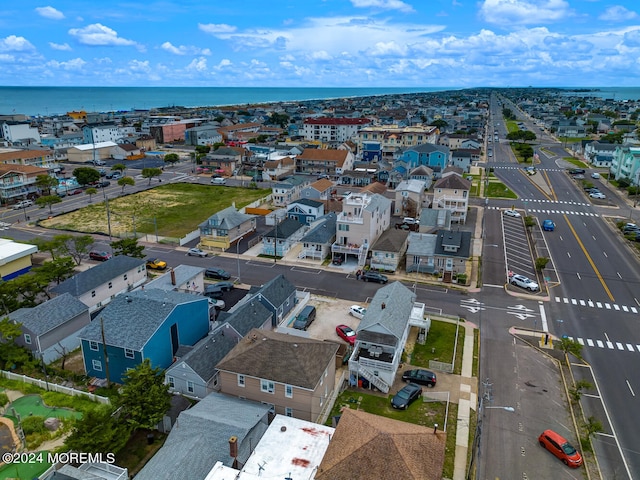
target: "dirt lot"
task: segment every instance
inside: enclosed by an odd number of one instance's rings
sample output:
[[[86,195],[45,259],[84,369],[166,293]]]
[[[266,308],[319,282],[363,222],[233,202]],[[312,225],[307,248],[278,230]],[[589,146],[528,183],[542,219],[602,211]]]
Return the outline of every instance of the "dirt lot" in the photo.
[[[311,338],[344,342],[335,332],[335,327],[340,324],[345,324],[356,330],[359,324],[360,320],[352,316],[348,313],[349,307],[355,304],[351,301],[339,300],[332,298],[312,295],[308,304],[315,306],[317,310],[316,318],[307,331]],[[368,304],[358,304],[366,308]]]

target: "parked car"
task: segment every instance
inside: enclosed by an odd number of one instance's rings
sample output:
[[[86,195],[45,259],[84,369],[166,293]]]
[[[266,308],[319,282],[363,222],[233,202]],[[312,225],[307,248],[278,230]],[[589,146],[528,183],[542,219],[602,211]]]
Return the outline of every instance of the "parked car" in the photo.
[[[226,305],[224,301],[223,300],[211,298],[209,296],[208,300],[209,306],[221,310],[219,309],[224,309]]]
[[[23,200],[13,205],[13,209],[16,210],[29,207],[34,205],[34,202],[31,200],[26,199],[28,200]]]
[[[578,175],[574,175],[573,178],[576,180],[583,180],[585,178],[584,175],[580,174],[576,174]]]
[[[228,292],[234,289],[235,287],[234,283],[233,282],[225,281],[221,281],[223,282],[218,282],[214,284],[209,285],[208,287],[211,287],[212,290],[217,289],[224,292]]]
[[[388,277],[377,272],[371,271],[364,271],[361,275],[361,279],[366,282],[377,282],[382,284],[386,284],[388,281]]]
[[[622,229],[623,233],[633,233],[640,232],[640,227],[637,225],[633,223],[628,223],[624,225]]]
[[[232,277],[231,276],[228,272],[220,268],[207,268],[204,273],[204,276],[207,278],[219,279],[224,280],[228,280]]]
[[[103,180],[105,181],[99,182],[98,186],[102,187],[103,188],[107,187],[111,185],[111,182],[107,180]]]
[[[115,180],[123,177],[121,172],[116,170],[111,172],[106,175],[106,178]]]
[[[554,431],[552,430],[545,430],[539,437],[539,444],[558,458],[566,465],[573,468],[577,468],[582,465],[583,459],[580,453],[563,437]]]
[[[605,195],[598,191],[599,192],[595,192],[593,191],[588,195],[592,198],[599,199],[606,199],[606,195]]]
[[[187,255],[190,256],[207,257],[208,253],[198,248],[191,248],[187,251]]]
[[[316,314],[316,308],[310,305],[306,305],[302,310],[297,316],[293,324],[293,328],[301,330],[306,330],[311,325],[315,318]]]
[[[99,173],[101,177],[107,176],[106,175],[107,173],[105,169],[103,168],[102,168],[98,170]]]
[[[146,266],[148,269],[160,270],[164,270],[167,266],[166,262],[156,258],[153,258],[148,260],[147,259]]]
[[[542,227],[543,231],[554,231],[555,227],[555,223],[551,220],[549,219],[547,219],[543,221]]]
[[[569,174],[574,175],[580,174],[584,174],[587,172],[583,169],[578,168],[574,168],[569,170]]]
[[[521,275],[513,275],[510,280],[511,284],[515,285],[533,292],[539,290],[539,285],[534,281],[525,276]]]
[[[537,173],[537,171],[535,167],[529,166],[524,168],[525,172],[529,175],[533,175]]]
[[[92,160],[92,164],[96,166],[104,166],[106,164],[103,160],[97,159],[93,161]]]
[[[517,211],[513,209],[507,209],[502,213],[507,216],[517,218],[521,217],[521,214]]]
[[[356,332],[352,328],[347,325],[341,324],[336,327],[336,332],[341,338],[349,343],[349,344],[354,345],[356,338]]]
[[[214,284],[215,285],[210,285],[206,286],[204,291],[203,294],[208,297],[214,299],[222,299],[224,294],[224,291],[216,285]]]
[[[77,189],[68,190],[68,195],[77,195],[83,193],[83,190],[80,188],[75,188]]]
[[[359,319],[363,318],[366,312],[366,309],[358,305],[352,305],[349,309],[349,314]]]
[[[600,178],[600,174],[596,172],[594,172],[591,174],[591,178],[595,179],[599,179]]]
[[[212,178],[210,182],[211,184],[218,185],[225,185],[226,183],[226,179],[221,177],[216,177],[218,178]]]
[[[332,264],[337,265],[341,265],[344,261],[344,256],[341,254],[337,254],[333,257],[332,262]]]
[[[403,381],[422,385],[426,385],[428,387],[434,387],[437,381],[436,374],[428,370],[422,369],[411,369],[413,370],[408,370],[403,373],[402,378]]]
[[[92,260],[100,261],[104,261],[108,260],[113,257],[110,253],[103,251],[90,251],[89,254],[89,258]]]
[[[422,395],[422,389],[418,384],[410,383],[406,385],[392,397],[391,402],[392,407],[396,409],[407,409],[410,404],[417,399]]]

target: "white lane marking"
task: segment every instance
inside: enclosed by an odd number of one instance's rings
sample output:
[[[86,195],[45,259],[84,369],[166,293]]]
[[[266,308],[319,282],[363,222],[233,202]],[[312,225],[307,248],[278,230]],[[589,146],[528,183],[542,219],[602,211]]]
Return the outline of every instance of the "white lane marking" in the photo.
[[[542,330],[545,332],[549,332],[548,327],[546,315],[544,308],[544,307],[541,302],[540,305],[540,310],[541,320]]]

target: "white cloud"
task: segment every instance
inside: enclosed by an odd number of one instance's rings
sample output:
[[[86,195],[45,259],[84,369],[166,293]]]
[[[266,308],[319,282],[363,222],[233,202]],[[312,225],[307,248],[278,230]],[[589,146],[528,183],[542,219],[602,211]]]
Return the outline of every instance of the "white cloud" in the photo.
[[[49,42],[49,45],[52,49],[62,51],[70,51],[72,50],[70,46],[66,43],[62,44],[58,44],[53,42]]]
[[[35,46],[28,41],[28,40],[21,36],[10,35],[10,36],[4,38],[0,38],[0,51],[26,51],[35,50]]]
[[[407,13],[415,12],[414,11],[413,7],[399,0],[351,0],[352,5],[357,8],[378,8],[388,10],[398,10]]]
[[[86,45],[95,46],[137,46],[137,42],[119,37],[116,31],[99,23],[96,23],[80,29],[70,29],[68,33],[75,38],[81,43]]]
[[[227,59],[222,59],[215,68],[218,69],[222,69],[233,66],[233,64],[231,60]]]
[[[333,57],[327,52],[323,50],[321,51],[315,51],[310,53],[309,58],[313,60],[322,60],[327,61],[332,59]]]
[[[236,27],[230,25],[224,24],[200,24],[199,22],[198,27],[203,32],[215,35],[218,34],[231,33],[236,31]]]
[[[484,0],[480,8],[479,14],[485,21],[503,26],[511,24],[522,25],[547,23],[560,21],[574,14],[565,0]]]
[[[57,60],[51,60],[45,64],[49,67],[65,70],[80,70],[88,63],[80,58],[76,58],[71,60],[63,62],[55,61]]]
[[[610,22],[620,22],[637,18],[639,16],[636,12],[628,10],[624,6],[616,5],[608,8],[597,18],[600,20]]]
[[[148,60],[143,61],[137,60],[131,60],[129,63],[129,67],[131,71],[136,72],[140,72],[147,73],[151,72],[151,68],[150,63]]]
[[[44,7],[38,7],[34,9],[40,16],[51,19],[56,20],[60,20],[65,18],[64,14],[55,8],[50,6]]]
[[[203,72],[207,71],[207,62],[206,58],[202,57],[201,57],[197,59],[193,59],[190,63],[186,68],[186,70],[190,70],[194,71]]]
[[[177,47],[173,45],[169,42],[164,42],[161,46],[162,49],[176,55],[204,55],[208,56],[212,54],[210,49],[207,48],[203,49],[193,46],[182,46]]]

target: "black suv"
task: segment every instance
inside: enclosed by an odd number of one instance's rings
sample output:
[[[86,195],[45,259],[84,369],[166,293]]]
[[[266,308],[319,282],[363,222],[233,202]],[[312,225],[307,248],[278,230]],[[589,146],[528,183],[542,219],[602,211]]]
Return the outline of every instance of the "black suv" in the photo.
[[[361,278],[363,281],[370,282],[377,282],[383,284],[387,284],[388,280],[387,276],[386,276],[374,271],[365,271],[361,274]]]
[[[228,280],[232,277],[229,273],[222,269],[218,268],[207,268],[204,273],[205,277],[207,278],[211,278],[224,280]]]
[[[587,172],[583,169],[576,168],[569,170],[569,174],[574,175],[580,174],[584,174]]]

